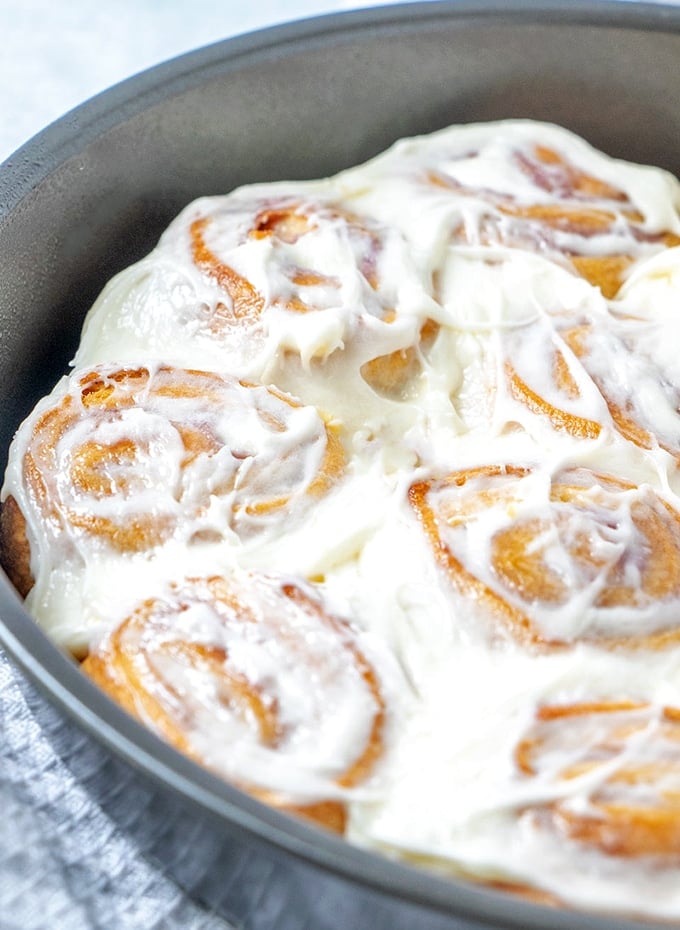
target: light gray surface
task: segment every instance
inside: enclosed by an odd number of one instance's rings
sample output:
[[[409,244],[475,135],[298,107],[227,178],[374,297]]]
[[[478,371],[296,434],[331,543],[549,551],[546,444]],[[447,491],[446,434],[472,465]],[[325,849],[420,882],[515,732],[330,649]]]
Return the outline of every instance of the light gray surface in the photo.
[[[6,658],[0,653],[0,738],[2,745],[0,791],[0,927],[5,930],[141,930],[226,930],[229,924],[188,900],[162,870],[143,856],[100,807],[85,786],[74,777],[67,765],[68,751],[59,756],[54,747],[69,741],[69,749],[75,751],[76,731],[55,714],[38,722],[34,712],[39,700],[31,688],[19,687],[16,675]]]
[[[0,163],[40,129],[91,96],[144,69],[182,53],[219,40],[286,21],[362,7],[378,6],[378,0],[255,0],[251,3],[235,0],[119,0],[98,4],[83,0],[65,0],[61,4],[43,0],[0,0],[0,34],[4,46],[0,60],[0,99],[3,108],[0,123]]]

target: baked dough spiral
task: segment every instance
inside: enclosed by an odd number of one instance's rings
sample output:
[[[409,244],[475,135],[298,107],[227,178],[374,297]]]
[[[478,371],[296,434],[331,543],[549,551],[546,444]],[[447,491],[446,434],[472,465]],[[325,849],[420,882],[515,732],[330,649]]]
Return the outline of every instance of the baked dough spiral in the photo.
[[[150,599],[132,613],[91,651],[81,668],[121,705],[170,743],[264,801],[342,833],[345,823],[344,794],[368,779],[382,753],[387,710],[377,672],[365,654],[355,629],[329,611],[309,587],[291,579],[248,573],[242,577],[193,578],[173,586],[167,596]]]
[[[102,366],[72,374],[66,385],[23,428],[22,478],[24,489],[23,500],[3,506],[3,536],[14,539],[13,552],[21,551],[26,519],[34,536],[70,538],[75,547],[105,546],[120,553],[134,553],[150,549],[179,534],[186,542],[233,531],[246,538],[285,514],[286,521],[333,485],[345,467],[340,440],[313,408],[305,407],[273,388],[253,385],[213,373],[161,367],[116,368]],[[9,571],[25,594],[27,567],[10,564]]]
[[[267,304],[264,295],[254,284],[220,256],[252,242],[267,242],[280,272],[279,293],[271,294],[270,305],[299,313],[309,313],[338,305],[343,284],[340,275],[329,272],[343,246],[351,249],[353,261],[349,267],[353,274],[356,270],[370,290],[377,292],[379,285],[378,258],[382,245],[382,236],[368,222],[364,223],[341,208],[319,202],[304,202],[294,197],[268,198],[249,200],[227,199],[217,208],[191,221],[189,227],[191,255],[196,266],[221,286],[229,304],[219,305],[215,324],[233,325],[239,321],[252,322],[264,314]],[[386,319],[393,311],[378,298],[370,302],[368,310],[379,318]],[[313,240],[305,251],[306,264],[297,264],[295,249],[306,236]],[[329,251],[313,247],[329,233],[335,247]]]
[[[562,338],[579,360],[601,392],[617,430],[627,439],[642,449],[653,450],[660,447],[680,461],[680,392],[660,367],[638,349],[635,343],[635,324],[628,323],[626,332],[621,323],[612,319],[609,326],[593,321],[582,321],[561,331]]]
[[[507,392],[513,399],[550,424],[553,429],[576,439],[597,439],[605,426],[614,427],[611,410],[599,388],[582,366],[560,328],[561,321],[546,314],[524,325],[518,325],[499,335],[501,361],[499,367],[503,372]]]
[[[608,646],[660,648],[678,640],[677,610],[680,605],[680,515],[650,487],[638,487],[620,479],[583,468],[566,469],[551,478],[545,471],[510,464],[483,466],[454,473],[442,479],[413,484],[408,495],[438,561],[456,590],[519,641],[533,646],[557,647],[582,640]]]
[[[546,793],[557,798],[527,808],[522,814],[541,828],[549,828],[573,840],[609,855],[631,858],[651,857],[658,862],[678,862],[680,855],[680,709],[627,700],[557,705],[544,705],[538,708],[533,724],[516,748],[515,761],[523,776],[543,786]]]
[[[351,213],[347,208],[321,199],[271,196],[225,198],[194,218],[186,217],[181,221],[188,226],[189,249],[195,266],[221,289],[224,299],[215,303],[209,325],[218,331],[237,329],[255,331],[262,325],[271,333],[277,332],[282,350],[299,352],[306,359],[324,359],[337,349],[353,345],[364,380],[384,394],[396,394],[416,375],[418,346],[421,330],[430,339],[435,325],[430,319],[422,326],[408,307],[403,307],[394,272],[398,266],[403,273],[410,263],[399,231]],[[257,272],[246,274],[249,252],[257,250],[266,253],[267,280],[259,282]],[[392,352],[374,354],[392,344]]]
[[[509,176],[519,177],[518,191],[470,186],[456,179],[455,162],[451,174],[444,168],[431,168],[426,175],[428,183],[458,196],[473,198],[484,205],[476,224],[462,223],[453,229],[453,240],[470,244],[499,245],[538,252],[567,266],[598,288],[607,299],[616,295],[632,262],[642,255],[680,244],[680,237],[672,231],[651,232],[645,228],[643,216],[626,193],[609,182],[582,169],[556,148],[544,144],[525,141],[501,155],[508,161]],[[478,152],[465,152],[467,161],[480,156]]]
[[[657,340],[673,339],[673,333],[664,334],[663,324],[645,319],[636,319],[605,311],[586,318],[581,314],[546,314],[524,325],[517,325],[500,335],[503,368],[509,394],[532,411],[550,422],[553,428],[576,438],[597,439],[606,426],[641,449],[652,451],[661,449],[680,462],[680,391],[675,383],[675,373],[666,370],[660,361],[651,357],[640,344],[655,328]]]
[[[333,190],[286,183],[271,190],[265,186],[241,189],[224,196],[199,199],[184,210],[166,230],[155,249],[146,258],[120,273],[107,285],[87,316],[75,363],[80,368],[114,359],[133,365],[157,357],[179,366],[226,372],[253,382],[272,383],[314,405],[325,403],[324,385],[332,378],[346,382],[351,406],[380,398],[399,401],[423,372],[421,352],[435,337],[442,308],[433,300],[431,274],[418,263],[399,227],[353,212]]]

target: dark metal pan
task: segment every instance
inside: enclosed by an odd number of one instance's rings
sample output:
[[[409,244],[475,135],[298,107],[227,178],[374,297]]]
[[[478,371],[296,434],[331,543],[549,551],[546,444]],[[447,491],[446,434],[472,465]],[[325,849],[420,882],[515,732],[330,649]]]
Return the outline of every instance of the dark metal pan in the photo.
[[[166,224],[192,197],[224,192],[245,182],[323,176],[368,158],[400,136],[433,130],[450,123],[518,116],[554,121],[574,130],[611,155],[659,165],[680,174],[680,8],[632,2],[498,0],[448,1],[363,10],[290,24],[216,44],[145,72],[89,101],[35,137],[0,168],[0,447],[2,458],[18,423],[65,369],[76,346],[84,313],[109,276],[149,250]],[[608,928],[634,927],[621,920],[548,909],[462,882],[446,880],[362,851],[266,808],[203,771],[136,724],[93,687],[32,623],[9,584],[0,578],[0,642],[25,674],[28,698],[59,754],[110,814],[195,895],[250,930],[373,928]]]

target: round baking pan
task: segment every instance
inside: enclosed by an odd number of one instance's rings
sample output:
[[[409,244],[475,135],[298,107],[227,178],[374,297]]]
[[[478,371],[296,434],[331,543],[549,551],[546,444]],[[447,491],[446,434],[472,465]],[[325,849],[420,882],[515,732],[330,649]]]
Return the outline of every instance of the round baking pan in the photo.
[[[320,177],[373,156],[398,137],[434,130],[451,123],[515,117],[549,120],[572,129],[609,154],[680,171],[680,8],[631,2],[535,2],[515,0],[448,2],[444,0],[332,15],[282,26],[216,44],[147,71],[91,100],[46,129],[9,159],[0,170],[0,448],[3,462],[14,428],[66,368],[77,344],[83,316],[108,277],[149,250],[172,217],[193,197],[224,192],[246,182]],[[619,928],[636,926],[634,921],[543,907],[524,900],[406,866],[360,849],[260,805],[179,755],[113,706],[37,628],[4,578],[0,578],[0,642],[26,675],[25,694],[61,757],[120,825],[186,889],[247,930],[331,930],[358,927],[435,930],[485,928]]]

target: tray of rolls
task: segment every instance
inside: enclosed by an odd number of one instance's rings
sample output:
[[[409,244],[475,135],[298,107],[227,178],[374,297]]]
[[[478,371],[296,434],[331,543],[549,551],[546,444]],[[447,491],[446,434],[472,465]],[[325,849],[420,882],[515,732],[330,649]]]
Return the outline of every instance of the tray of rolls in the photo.
[[[269,810],[298,837],[318,836],[325,851],[340,848],[440,887],[466,888],[529,913],[618,915],[626,919],[678,919],[680,845],[680,365],[676,350],[680,293],[680,183],[668,168],[613,155],[542,113],[458,122],[405,136],[335,171],[301,178],[245,178],[223,193],[200,192],[177,210],[143,254],[116,270],[72,327],[71,357],[12,426],[0,508],[0,561],[26,612],[90,691],[190,762],[212,779]]]

